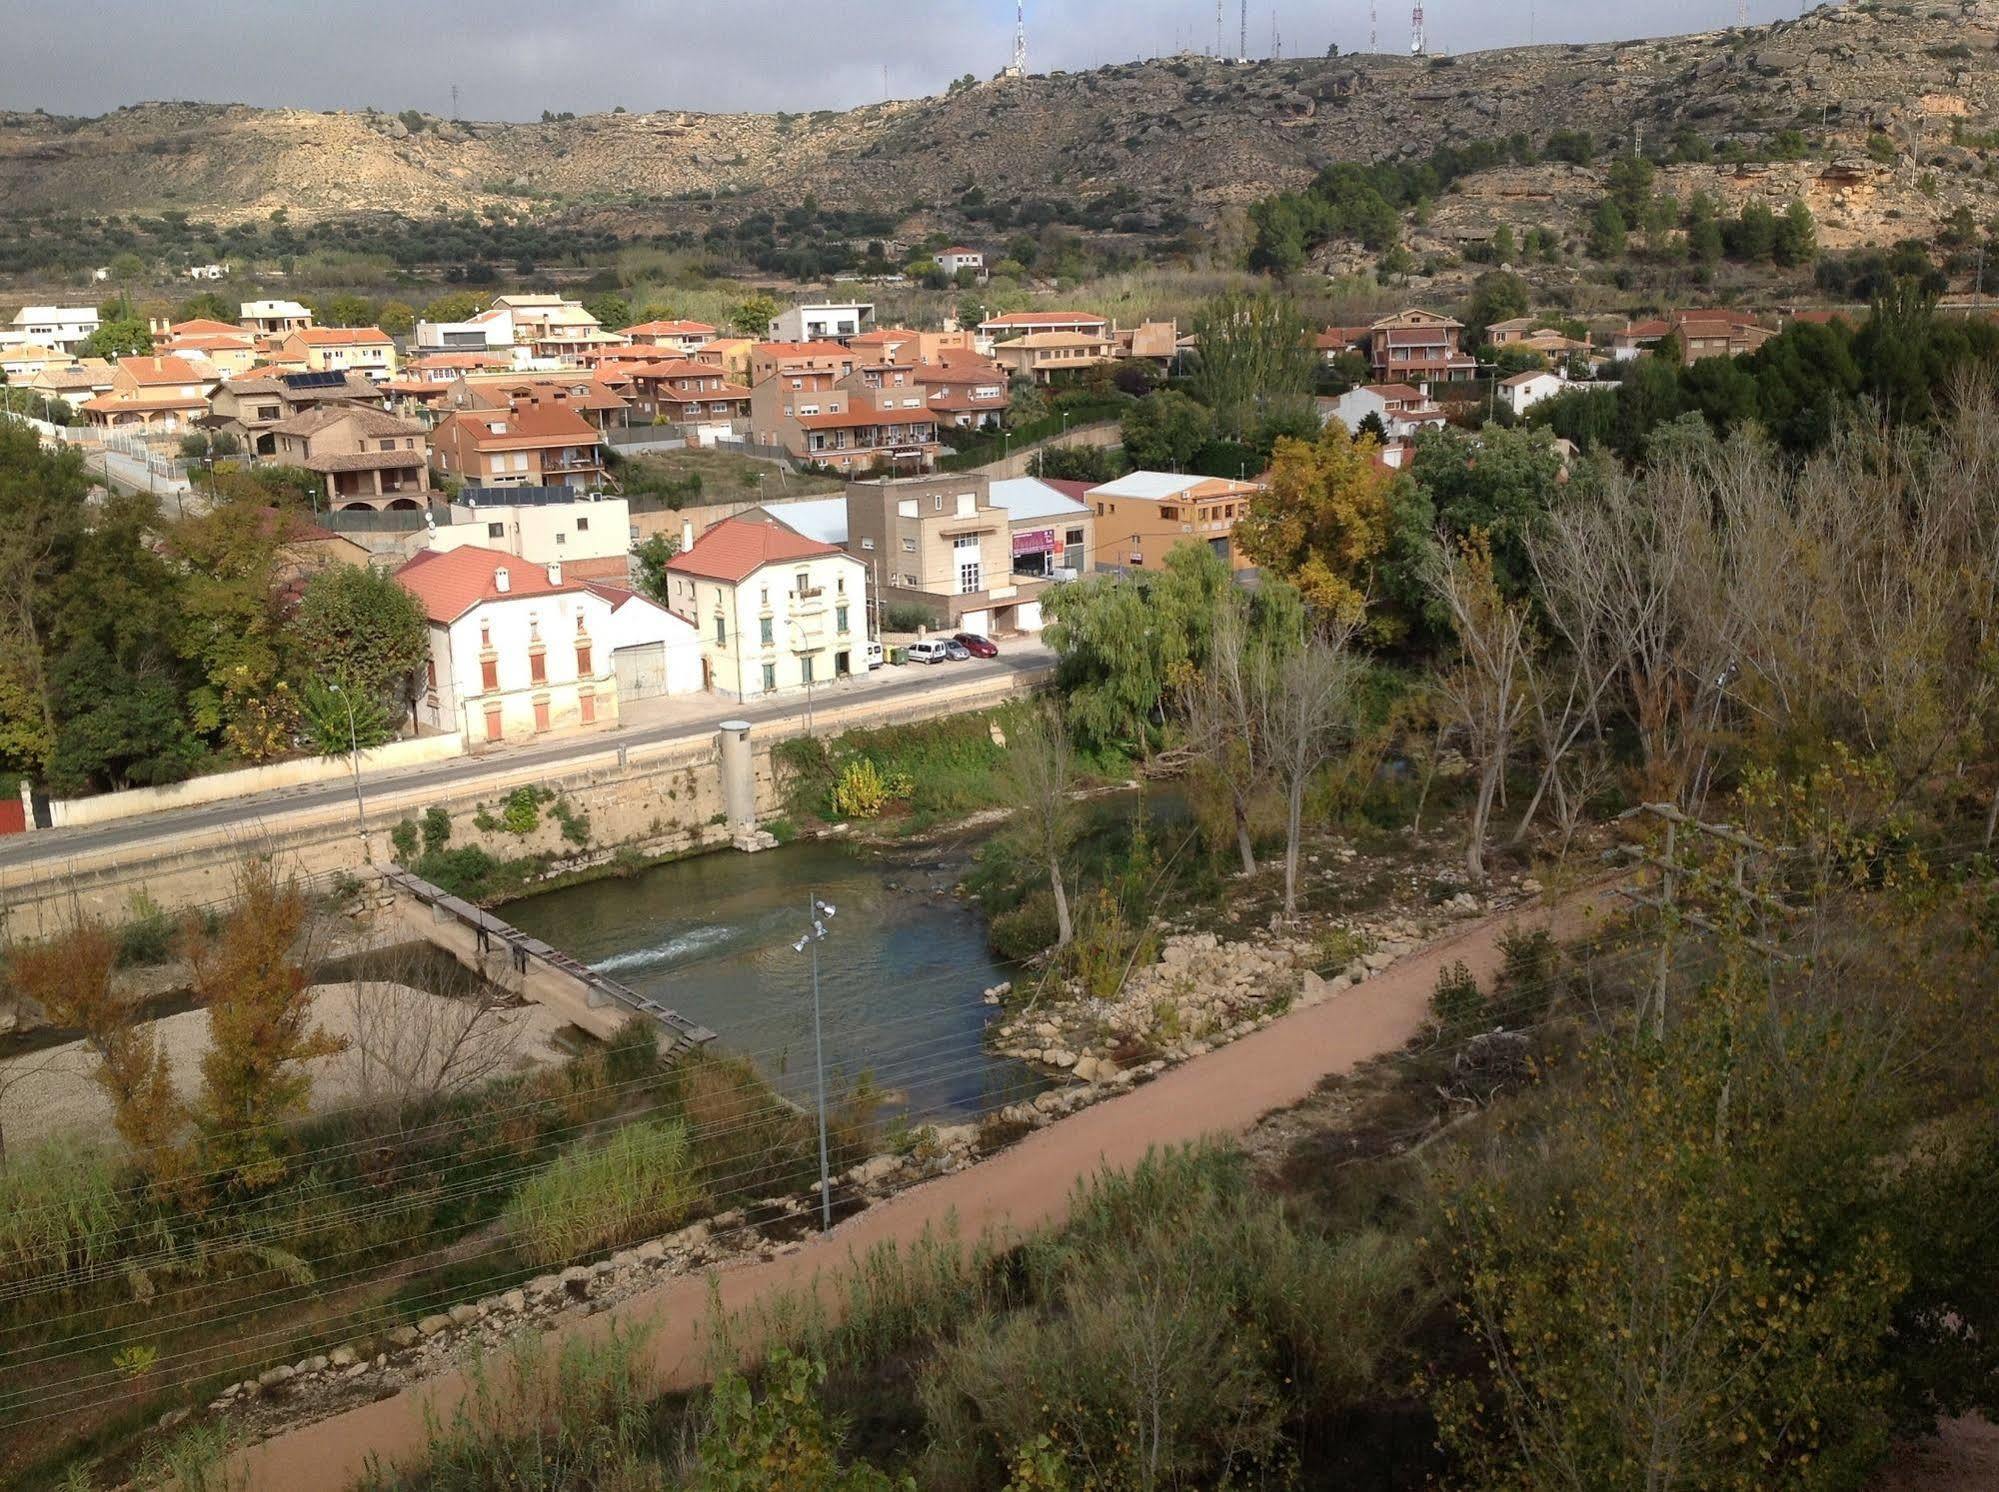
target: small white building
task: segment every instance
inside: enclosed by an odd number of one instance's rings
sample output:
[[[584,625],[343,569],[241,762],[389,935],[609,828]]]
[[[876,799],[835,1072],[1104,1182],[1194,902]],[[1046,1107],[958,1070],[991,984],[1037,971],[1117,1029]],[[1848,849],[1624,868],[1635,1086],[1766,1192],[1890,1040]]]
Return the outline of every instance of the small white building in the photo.
[[[511,350],[516,344],[516,330],[513,312],[507,307],[495,307],[458,322],[437,322],[422,320],[416,322],[410,344],[412,357],[453,352],[493,352]]]
[[[1517,416],[1522,415],[1535,404],[1564,392],[1567,387],[1567,380],[1557,373],[1544,370],[1527,370],[1502,380],[1498,387],[1498,398]]]
[[[608,640],[621,703],[626,704],[646,698],[697,693],[704,689],[705,676],[702,643],[693,624],[628,587],[589,581],[589,589],[612,607]]]
[[[947,275],[955,277],[961,270],[969,270],[981,276],[985,275],[986,267],[985,256],[982,251],[961,245],[957,245],[940,251],[935,257],[940,269]]]
[[[397,572],[397,580],[418,599],[429,624],[429,657],[416,711],[420,733],[463,731],[472,746],[527,739],[554,731],[615,725],[618,715],[617,679],[612,658],[613,606],[585,583],[565,576],[560,565],[537,566],[492,549],[422,550]]]
[[[574,580],[624,585],[628,580],[633,536],[627,499],[580,492],[572,487],[465,487],[451,499],[450,522],[435,525],[429,535],[429,548],[444,552],[472,546],[507,553],[536,567],[559,563]]]
[[[25,306],[15,314],[9,327],[0,329],[0,349],[33,345],[49,348],[68,356],[74,356],[82,343],[98,330],[101,320],[95,307]]]
[[[786,309],[770,322],[768,341],[801,343],[822,340],[844,341],[872,330],[875,326],[875,306],[871,303],[852,303],[801,305]]]
[[[1319,404],[1322,423],[1337,418],[1350,433],[1356,433],[1370,415],[1377,417],[1382,425],[1386,442],[1411,438],[1422,429],[1444,426],[1448,421],[1444,410],[1430,399],[1427,385],[1419,387],[1402,384],[1373,384],[1356,387],[1335,399],[1320,399]]]
[[[867,565],[834,546],[803,536],[782,523],[737,517],[717,523],[696,539],[688,525],[683,528],[683,550],[668,564],[669,609],[694,624],[701,639],[707,686],[740,701],[832,681],[866,669],[865,645],[868,640]]]
[[[224,278],[227,272],[226,267],[218,262],[188,267],[185,273],[188,279],[200,281],[218,281]]]
[[[284,299],[265,299],[240,303],[238,324],[244,329],[260,336],[279,337],[314,325],[312,312],[300,302]]]

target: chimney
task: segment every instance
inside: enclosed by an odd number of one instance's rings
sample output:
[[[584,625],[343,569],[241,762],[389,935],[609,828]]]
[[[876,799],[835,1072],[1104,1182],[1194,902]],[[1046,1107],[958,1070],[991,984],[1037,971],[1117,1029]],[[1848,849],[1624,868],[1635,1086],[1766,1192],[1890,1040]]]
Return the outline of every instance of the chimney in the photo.
[[[562,569],[560,561],[550,561],[546,567],[548,579],[551,585],[562,585]]]
[[[681,531],[680,553],[684,554],[690,551],[694,546],[694,532],[691,520],[683,519]]]
[[[509,593],[511,588],[511,582],[509,570],[503,566],[497,568],[494,573],[494,585],[497,592],[504,595]]]

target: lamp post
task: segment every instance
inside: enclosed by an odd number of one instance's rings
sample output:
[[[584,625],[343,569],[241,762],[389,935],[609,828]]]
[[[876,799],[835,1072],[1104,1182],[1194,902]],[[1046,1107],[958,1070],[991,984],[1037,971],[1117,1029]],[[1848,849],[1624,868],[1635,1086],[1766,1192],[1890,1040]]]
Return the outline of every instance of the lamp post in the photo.
[[[822,1199],[822,1231],[830,1231],[832,1224],[829,1167],[826,1096],[820,992],[818,945],[827,935],[825,921],[835,917],[835,908],[819,899],[815,893],[808,900],[808,930],[794,945],[794,951],[803,952],[810,948],[812,981],[820,1172],[820,1187]]]
[[[364,802],[359,761],[358,733],[352,696],[339,683],[329,685],[330,692],[339,695],[346,709],[350,728],[350,750],[357,817],[357,834],[360,839],[365,863],[368,852]]]

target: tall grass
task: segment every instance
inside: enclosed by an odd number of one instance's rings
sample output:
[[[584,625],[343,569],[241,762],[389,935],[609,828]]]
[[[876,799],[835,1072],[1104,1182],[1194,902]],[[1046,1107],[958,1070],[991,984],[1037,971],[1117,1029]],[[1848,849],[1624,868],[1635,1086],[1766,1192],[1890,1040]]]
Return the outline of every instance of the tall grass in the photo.
[[[39,1145],[14,1158],[0,1172],[0,1282],[51,1279],[101,1263],[113,1256],[114,1246],[127,1219],[120,1186],[130,1180],[104,1152],[79,1143],[59,1139]]]
[[[589,1253],[671,1228],[689,1214],[702,1195],[684,1124],[641,1121],[624,1125],[598,1147],[569,1152],[524,1185],[507,1206],[503,1221],[523,1254],[544,1264],[568,1263]]]

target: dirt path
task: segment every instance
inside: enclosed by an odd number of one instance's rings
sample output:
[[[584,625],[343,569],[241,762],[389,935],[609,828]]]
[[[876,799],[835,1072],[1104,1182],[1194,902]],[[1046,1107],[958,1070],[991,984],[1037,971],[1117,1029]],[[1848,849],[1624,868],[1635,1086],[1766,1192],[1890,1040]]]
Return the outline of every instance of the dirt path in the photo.
[[[1420,1028],[1439,969],[1459,959],[1483,980],[1499,966],[1498,938],[1514,918],[1511,914],[1471,926],[1328,1001],[1293,1013],[1227,1046],[1163,1074],[1153,1082],[1055,1123],[985,1162],[912,1188],[851,1219],[788,1257],[680,1278],[574,1325],[572,1333],[599,1338],[615,1323],[645,1322],[662,1386],[672,1392],[705,1382],[705,1329],[713,1300],[732,1313],[776,1292],[804,1289],[885,1241],[907,1243],[954,1220],[961,1238],[1020,1236],[1065,1219],[1075,1186],[1103,1168],[1128,1169],[1152,1147],[1190,1142],[1210,1134],[1243,1134],[1265,1113],[1300,1102],[1325,1078],[1404,1045]],[[347,1492],[372,1452],[388,1463],[423,1451],[425,1403],[447,1422],[466,1389],[463,1375],[452,1371],[413,1389],[269,1440],[237,1458],[252,1488],[304,1492]],[[1564,936],[1588,915],[1586,897],[1562,908],[1554,929]]]

